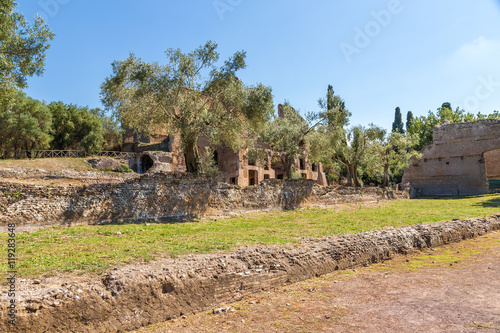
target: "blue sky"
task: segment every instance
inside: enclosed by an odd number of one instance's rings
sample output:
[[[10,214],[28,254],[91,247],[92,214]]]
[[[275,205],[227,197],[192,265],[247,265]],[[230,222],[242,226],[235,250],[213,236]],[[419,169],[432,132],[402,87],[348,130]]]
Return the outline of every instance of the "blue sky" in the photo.
[[[36,99],[77,104],[81,106],[102,107],[99,96],[100,85],[111,72],[111,63],[116,59],[125,59],[131,51],[146,61],[165,62],[164,50],[178,47],[186,53],[210,40],[218,42],[222,60],[239,50],[247,51],[247,68],[238,75],[247,85],[262,83],[273,88],[275,106],[286,99],[301,112],[318,110],[317,100],[325,96],[329,83],[345,101],[352,114],[351,125],[374,123],[390,129],[396,105],[402,109],[404,119],[409,109],[417,116],[426,114],[447,101],[468,111],[489,113],[500,108],[500,0],[382,0],[339,1],[329,0],[300,1],[228,0],[149,0],[145,1],[117,0],[20,0],[18,10],[30,19],[37,13],[45,18],[56,36],[48,53],[44,77],[30,79],[27,94]]]

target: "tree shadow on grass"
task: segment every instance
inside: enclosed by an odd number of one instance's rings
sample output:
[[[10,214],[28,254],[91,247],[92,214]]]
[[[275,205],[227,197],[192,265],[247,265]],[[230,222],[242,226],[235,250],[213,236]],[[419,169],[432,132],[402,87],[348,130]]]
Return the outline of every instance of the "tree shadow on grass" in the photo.
[[[474,204],[474,206],[478,206],[488,208],[495,208],[500,207],[500,198],[492,198],[492,199],[482,202]]]
[[[441,196],[430,196],[420,197],[412,200],[430,199],[435,200],[453,200],[470,199],[479,197],[483,197],[485,195],[473,195],[471,196],[445,196],[447,197]],[[473,204],[472,206],[478,207],[491,208],[495,208],[500,207],[500,197],[497,196],[487,200]]]
[[[467,195],[463,196],[422,196],[417,198],[411,199],[414,200],[431,200],[429,199],[436,200],[453,200],[468,199],[484,196],[482,195]]]

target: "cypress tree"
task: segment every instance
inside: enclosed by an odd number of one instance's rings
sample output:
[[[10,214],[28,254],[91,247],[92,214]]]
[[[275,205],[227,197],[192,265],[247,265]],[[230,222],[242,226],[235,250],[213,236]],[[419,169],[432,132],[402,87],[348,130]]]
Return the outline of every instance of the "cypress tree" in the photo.
[[[327,110],[330,110],[335,108],[334,97],[334,91],[332,85],[328,85],[327,102]]]
[[[402,117],[401,112],[399,107],[398,106],[395,110],[395,119],[392,125],[392,132],[394,132],[396,131],[400,133],[404,134],[404,125],[402,121]]]
[[[408,111],[406,119],[407,119],[406,122],[406,129],[408,132],[409,125],[410,127],[411,122],[413,119],[414,118],[413,115],[412,111]]]

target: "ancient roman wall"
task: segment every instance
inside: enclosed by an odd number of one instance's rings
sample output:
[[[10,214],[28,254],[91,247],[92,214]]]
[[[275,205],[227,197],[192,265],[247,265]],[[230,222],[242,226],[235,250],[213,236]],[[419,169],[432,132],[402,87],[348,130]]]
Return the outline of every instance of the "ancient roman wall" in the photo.
[[[243,187],[216,182],[207,178],[183,173],[171,173],[136,176],[124,175],[125,180],[111,182],[103,180],[84,185],[39,185],[16,182],[0,182],[0,222],[6,223],[10,221],[26,224],[41,223],[57,223],[61,224],[84,223],[96,223],[180,220],[194,217],[228,215],[241,212],[270,210],[293,209],[303,205],[329,205],[408,197],[408,191],[396,191],[391,189],[371,188],[362,189],[338,187],[319,187],[311,180],[265,180],[259,186]]]
[[[498,164],[500,157],[497,149],[500,149],[500,120],[483,120],[475,122],[448,124],[434,127],[434,142],[422,149],[422,160],[414,160],[404,173],[403,184],[408,182],[413,190],[411,194],[415,196],[426,195],[468,195],[489,193],[488,179],[495,178],[500,175]]]

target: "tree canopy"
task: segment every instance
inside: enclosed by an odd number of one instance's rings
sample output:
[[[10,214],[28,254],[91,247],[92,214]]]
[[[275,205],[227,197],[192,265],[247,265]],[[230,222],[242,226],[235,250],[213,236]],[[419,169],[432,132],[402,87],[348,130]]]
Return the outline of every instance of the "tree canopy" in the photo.
[[[51,143],[51,148],[58,150],[72,149],[76,150],[97,151],[102,150],[105,142],[104,137],[104,130],[102,125],[102,121],[99,116],[98,110],[90,110],[86,107],[80,107],[73,105],[67,105],[62,102],[53,102],[48,105],[53,118],[53,127],[54,137]]]
[[[446,102],[438,108],[436,113],[429,110],[428,115],[413,118],[410,123],[407,132],[411,135],[418,137],[418,140],[413,148],[416,150],[420,150],[433,141],[433,126],[442,125],[445,120],[449,121],[451,123],[468,122],[475,121],[487,118],[494,119],[499,119],[499,114],[494,112],[487,116],[481,113],[475,114],[466,112],[462,109],[457,108],[453,110],[450,103]]]
[[[400,170],[403,169],[412,157],[420,158],[420,153],[408,147],[412,147],[418,139],[416,136],[406,135],[397,131],[392,131],[388,136],[386,131],[372,124],[371,124],[370,128],[374,131],[373,140],[369,148],[369,153],[370,159],[368,163],[368,168],[379,169],[379,168],[383,169],[383,179],[382,186],[390,186],[389,174],[390,168],[398,166]]]
[[[304,152],[305,148],[305,137],[309,131],[310,128],[308,124],[294,108],[287,102],[286,102],[281,106],[282,116],[278,117],[272,121],[267,123],[264,129],[260,134],[259,142],[269,145],[269,147],[275,151],[284,152],[286,156],[285,166],[288,177],[292,177],[292,165],[295,158]]]
[[[25,88],[27,85],[27,78],[35,75],[39,75],[43,74],[45,61],[45,52],[50,46],[49,41],[53,39],[54,35],[50,30],[42,18],[37,16],[34,20],[33,24],[29,24],[26,20],[23,15],[15,11],[17,4],[14,0],[1,0],[0,5],[0,86],[2,92],[0,95],[0,103],[4,105],[16,94],[15,90],[18,88]]]
[[[345,106],[344,100],[338,95],[336,95],[331,85],[328,86],[326,101],[325,99],[319,99],[318,102],[319,107],[323,110],[319,115],[322,118],[326,120],[328,126],[340,130],[349,124],[349,119],[352,115],[349,111]]]
[[[412,121],[414,117],[412,111],[408,111],[407,114],[406,118],[406,122],[405,127],[406,125],[406,130],[407,132],[409,128]]]
[[[216,43],[209,41],[204,45],[187,54],[178,49],[167,49],[166,54],[168,61],[166,65],[145,62],[131,54],[126,60],[113,62],[112,75],[105,80],[101,87],[101,96],[104,105],[115,113],[124,125],[150,134],[159,123],[169,131],[180,134],[188,171],[198,170],[196,144],[199,137],[208,136],[214,144],[224,144],[236,150],[243,145],[243,133],[261,128],[271,117],[274,112],[271,89],[261,84],[254,86],[245,86],[236,76],[237,71],[246,68],[245,59],[246,55],[244,51],[237,52],[218,67],[219,56]]]
[[[52,128],[52,116],[50,111],[44,103],[25,96],[21,91],[12,97],[9,107],[0,108],[0,146],[2,150],[10,151],[13,150],[25,150],[46,149],[50,147]]]
[[[53,102],[48,105],[44,102],[27,97],[23,92],[18,91],[12,98],[8,106],[0,107],[0,149],[6,151],[14,151],[9,156],[16,156],[22,150],[28,151],[49,149],[62,150],[84,150],[88,151],[111,150],[119,150],[121,145],[122,137],[120,128],[115,120],[105,115],[103,111],[86,107],[79,107],[75,105],[68,105],[61,102]]]

